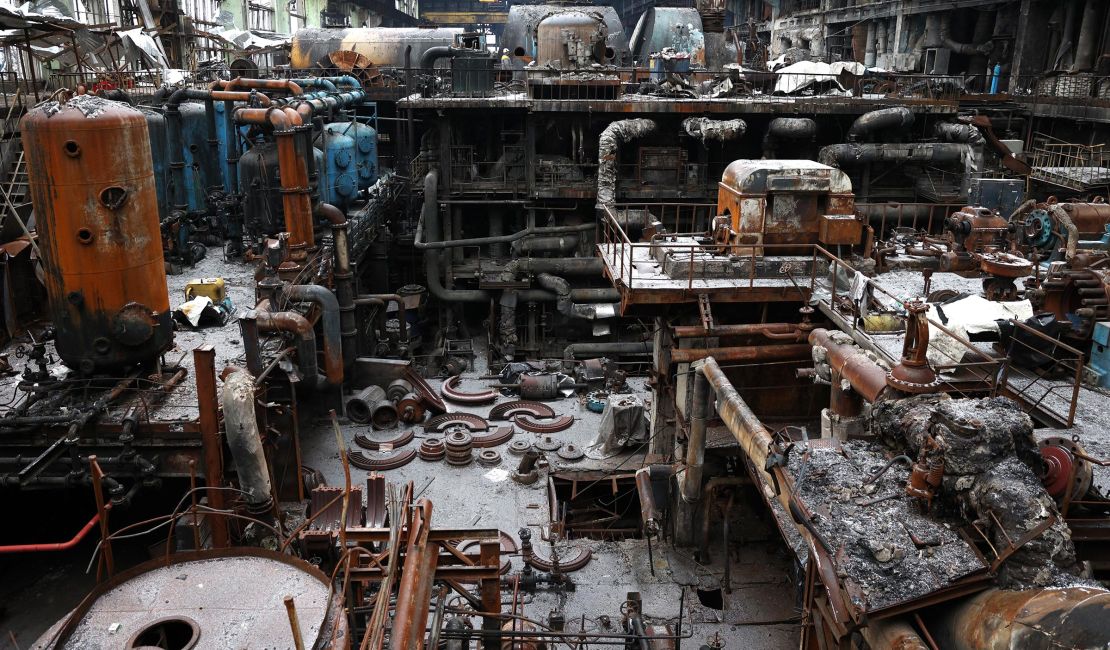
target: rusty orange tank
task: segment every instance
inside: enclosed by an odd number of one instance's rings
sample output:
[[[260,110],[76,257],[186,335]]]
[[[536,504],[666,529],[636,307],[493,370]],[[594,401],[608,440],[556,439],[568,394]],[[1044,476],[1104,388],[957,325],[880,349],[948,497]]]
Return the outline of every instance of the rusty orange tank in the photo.
[[[85,95],[62,102],[47,102],[33,109],[21,120],[22,139],[28,162],[29,180],[51,317],[56,329],[56,349],[65,364],[86,373],[115,370],[152,360],[172,344],[173,330],[162,250],[154,176],[146,120],[141,112],[122,103]]]

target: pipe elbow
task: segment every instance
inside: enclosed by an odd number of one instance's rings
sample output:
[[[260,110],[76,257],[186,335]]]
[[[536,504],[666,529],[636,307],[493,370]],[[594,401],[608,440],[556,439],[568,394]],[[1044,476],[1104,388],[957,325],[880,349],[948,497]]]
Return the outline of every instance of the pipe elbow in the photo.
[[[347,227],[347,218],[344,212],[333,204],[322,202],[315,207],[314,216],[325,220],[333,227]]]

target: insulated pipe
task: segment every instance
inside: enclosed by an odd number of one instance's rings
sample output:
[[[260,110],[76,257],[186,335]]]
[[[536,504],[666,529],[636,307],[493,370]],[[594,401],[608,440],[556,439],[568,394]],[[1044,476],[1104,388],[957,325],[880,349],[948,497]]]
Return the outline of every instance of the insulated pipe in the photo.
[[[227,82],[219,81],[213,82],[212,86],[212,90],[221,89],[229,91],[239,88],[275,90],[280,90],[296,96],[303,95],[303,91],[300,86],[291,80],[281,79],[260,79],[237,77]]]
[[[507,263],[504,268],[505,274],[515,276],[526,273],[551,273],[561,275],[602,275],[605,263],[598,257],[570,257],[568,258],[516,258]]]
[[[686,445],[685,471],[680,485],[682,498],[689,503],[697,502],[701,499],[707,425],[709,406],[709,382],[706,376],[695,367],[689,435]]]
[[[815,140],[817,132],[817,125],[814,119],[806,118],[795,118],[779,117],[772,120],[768,126],[763,139],[763,156],[767,159],[775,159],[778,147],[778,143],[783,140]]]
[[[971,124],[965,124],[945,122],[937,122],[934,126],[934,132],[937,138],[947,142],[980,145],[984,144],[984,137],[977,127]]]
[[[342,333],[339,304],[335,294],[321,285],[286,285],[283,290],[284,298],[293,302],[304,302],[316,304],[321,310],[321,321],[324,339],[325,373],[329,384],[338,385],[342,383],[344,376],[344,357],[342,347]]]
[[[969,145],[954,143],[881,143],[876,144],[852,143],[828,145],[820,150],[818,158],[820,163],[836,167],[852,166],[858,163],[874,163],[878,162],[901,163],[923,162],[942,163],[958,162],[962,160]]]
[[[314,329],[311,323],[300,314],[295,312],[271,312],[262,302],[256,310],[256,320],[260,332],[270,333],[283,332],[294,334],[296,338],[296,352],[298,369],[301,375],[301,381],[306,384],[308,389],[312,389],[319,385],[320,380],[316,355],[316,346]]]
[[[547,273],[540,273],[536,278],[539,285],[553,293],[556,301],[557,310],[567,317],[591,319],[596,318],[596,307],[592,305],[575,304],[572,290],[568,281],[563,278]],[[546,300],[547,296],[536,292],[522,291],[517,294],[524,301],[542,299]],[[619,303],[610,306],[615,314],[619,310]],[[608,293],[600,293],[596,295],[608,297]]]
[[[704,117],[693,117],[684,119],[682,125],[684,130],[688,135],[697,139],[706,147],[714,140],[722,143],[742,137],[746,131],[747,125],[742,119],[716,120]]]
[[[609,355],[617,356],[651,354],[654,344],[650,341],[643,342],[617,342],[595,343],[575,343],[567,345],[564,350],[564,361],[571,361],[581,357],[587,357],[591,358]]]
[[[429,292],[438,299],[447,302],[488,302],[493,295],[487,290],[469,290],[447,289],[443,284],[439,263],[441,253],[436,250],[424,249],[425,265],[425,279]],[[424,200],[421,214],[420,223],[433,241],[441,231],[438,202],[438,169],[429,169],[424,180]]]
[[[616,160],[620,145],[630,141],[634,138],[646,136],[655,131],[657,125],[654,121],[642,118],[613,121],[599,135],[597,206],[612,205],[616,200],[616,183],[618,174]]]
[[[809,343],[815,347],[820,347],[825,349],[830,367],[844,378],[848,380],[854,390],[870,402],[874,403],[884,397],[888,391],[886,371],[865,355],[863,351],[853,346],[839,344],[833,341],[828,330],[819,328],[812,331],[809,336]]]
[[[909,128],[914,122],[914,114],[906,107],[892,107],[871,111],[862,115],[855,120],[848,131],[847,137],[849,141],[856,141],[866,136],[871,135],[878,131],[889,129],[897,129],[904,130]]]
[[[1067,211],[1062,208],[1061,204],[1057,203],[1049,205],[1049,210],[1056,219],[1065,229],[1067,233],[1065,260],[1071,260],[1075,255],[1077,250],[1079,238],[1078,230]]]
[[[1099,8],[1105,3],[1094,0],[1086,0],[1078,38],[1074,63],[1069,72],[1073,73],[1091,70],[1094,66],[1095,50],[1099,35]]]
[[[565,254],[577,248],[579,243],[579,237],[575,235],[566,235],[562,236],[532,237],[517,240],[512,243],[511,247],[514,255],[528,255],[536,253],[553,252]],[[595,224],[590,224],[592,230]]]
[[[437,235],[431,234],[428,241],[424,241],[424,234],[429,228],[422,217],[418,224],[414,239],[414,247],[420,250],[429,250],[455,248],[497,244],[504,243],[511,243],[526,237],[536,235],[553,235],[591,232],[596,229],[596,224],[591,222],[582,224],[546,227],[530,227],[508,235],[504,235],[446,241],[436,241],[431,239]]]
[[[468,50],[451,46],[443,45],[431,47],[424,51],[419,60],[419,68],[424,69],[432,69],[438,60],[444,58],[451,58]]]
[[[302,125],[301,116],[292,108],[271,107],[267,109],[241,108],[235,111],[233,122],[273,127],[278,150],[280,179],[286,230],[289,234],[289,244],[291,248],[315,248],[311,201],[306,160],[297,150],[296,128]]]
[[[221,393],[227,443],[235,463],[240,489],[245,492],[249,511],[255,513],[268,511],[272,504],[270,476],[255,410],[255,378],[247,371],[240,369],[225,377]]]
[[[754,362],[800,360],[806,359],[810,357],[811,345],[803,344],[762,345],[718,348],[695,349],[677,348],[670,351],[672,363],[689,363],[708,357],[712,357],[722,361],[737,362]]]

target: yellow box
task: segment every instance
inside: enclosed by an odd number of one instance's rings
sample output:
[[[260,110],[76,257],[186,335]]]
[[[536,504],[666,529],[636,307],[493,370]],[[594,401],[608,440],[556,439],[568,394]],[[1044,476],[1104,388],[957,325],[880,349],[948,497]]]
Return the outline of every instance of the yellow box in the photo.
[[[226,296],[226,290],[224,278],[214,277],[216,278],[203,278],[190,280],[185,287],[185,296],[186,300],[191,300],[200,296],[208,297],[214,303],[218,303],[224,300]]]

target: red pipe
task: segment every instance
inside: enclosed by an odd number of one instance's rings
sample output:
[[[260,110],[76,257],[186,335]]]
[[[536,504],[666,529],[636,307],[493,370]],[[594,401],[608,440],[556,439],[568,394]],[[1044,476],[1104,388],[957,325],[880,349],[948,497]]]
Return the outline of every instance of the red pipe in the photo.
[[[63,551],[71,549],[81,542],[94,527],[98,524],[100,517],[99,513],[96,513],[73,538],[65,542],[33,544],[23,544],[0,546],[0,554],[32,552]],[[106,508],[111,508],[109,503]]]

